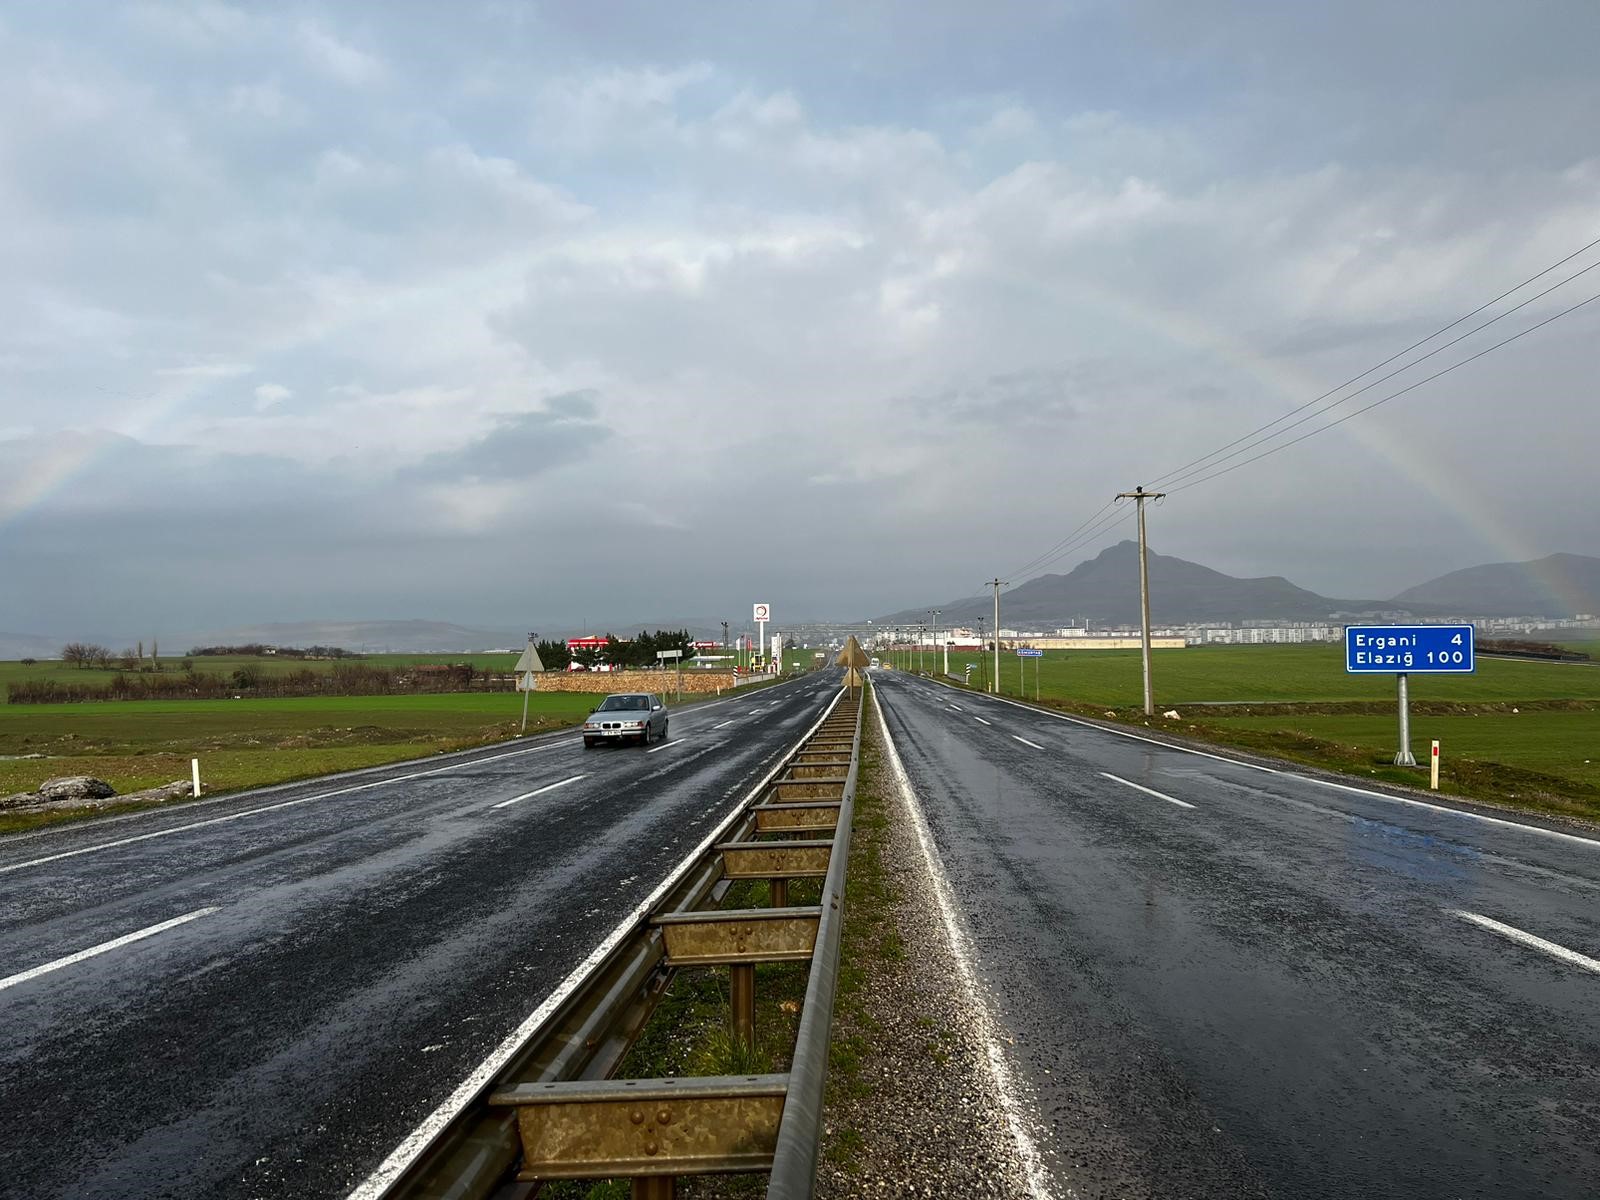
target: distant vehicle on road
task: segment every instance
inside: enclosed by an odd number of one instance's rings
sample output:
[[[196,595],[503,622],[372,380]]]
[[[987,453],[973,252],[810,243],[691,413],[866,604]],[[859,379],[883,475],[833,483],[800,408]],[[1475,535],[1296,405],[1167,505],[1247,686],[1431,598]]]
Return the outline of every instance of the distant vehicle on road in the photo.
[[[635,740],[641,745],[649,745],[652,741],[666,738],[668,730],[668,714],[660,695],[645,693],[622,693],[607,696],[585,721],[582,730],[585,749],[591,749],[602,740],[616,741]]]
[[[881,665],[881,660],[877,657],[873,657],[870,662],[870,668],[879,668]]]

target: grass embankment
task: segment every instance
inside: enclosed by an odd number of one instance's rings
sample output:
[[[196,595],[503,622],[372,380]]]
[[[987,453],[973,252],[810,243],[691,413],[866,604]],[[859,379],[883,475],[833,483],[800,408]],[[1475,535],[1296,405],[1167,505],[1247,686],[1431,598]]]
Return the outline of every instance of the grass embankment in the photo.
[[[43,705],[0,705],[0,795],[32,790],[49,777],[84,774],[103,778],[123,794],[189,776],[191,757],[201,758],[203,786],[208,793],[273,784],[465,748],[512,737],[520,730],[522,697],[514,693],[177,701]],[[593,706],[595,696],[551,692],[530,696],[528,733],[573,725]],[[0,814],[0,833],[95,815],[103,809],[33,814]]]
[[[162,674],[182,674],[182,662],[189,661],[195,671],[232,677],[233,671],[249,668],[264,676],[279,676],[302,670],[329,672],[341,664],[360,664],[386,668],[469,663],[479,671],[502,673],[512,671],[519,652],[500,654],[374,654],[342,659],[309,659],[280,655],[160,656],[159,667]],[[122,672],[115,668],[80,668],[54,660],[42,659],[29,666],[15,660],[0,661],[0,690],[14,682],[43,679],[66,683],[86,683],[102,687]],[[141,666],[152,666],[151,660],[146,657]]]
[[[1351,676],[1343,670],[1343,645],[1194,647],[1154,652],[1152,669],[1157,711],[1179,710],[1182,720],[1154,719],[1153,726],[1308,764],[1408,785],[1426,784],[1426,773],[1394,766],[1396,697],[1393,676]],[[1600,820],[1600,667],[1480,657],[1474,675],[1411,675],[1412,749],[1424,763],[1430,740],[1441,741],[1441,792],[1511,806]],[[1052,651],[1040,663],[1039,697],[1045,704],[1080,713],[1143,723],[1138,651]],[[1002,654],[1001,694],[1019,695],[1018,658]],[[1035,697],[1032,663],[1026,667],[1026,699]],[[951,655],[952,672],[977,655]]]

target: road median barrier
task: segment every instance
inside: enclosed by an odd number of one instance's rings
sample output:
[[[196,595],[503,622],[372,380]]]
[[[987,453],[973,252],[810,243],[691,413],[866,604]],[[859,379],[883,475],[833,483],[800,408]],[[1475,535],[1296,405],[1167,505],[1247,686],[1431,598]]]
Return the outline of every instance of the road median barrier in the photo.
[[[820,719],[699,852],[679,866],[662,896],[527,1036],[498,1071],[418,1150],[397,1154],[351,1196],[406,1200],[446,1196],[461,1200],[526,1194],[513,1189],[555,1180],[628,1179],[634,1197],[671,1197],[679,1177],[726,1173],[767,1173],[770,1200],[798,1200],[812,1195],[822,1133],[821,1116],[842,931],[845,884],[861,739],[862,693],[843,688]],[[679,969],[727,969],[732,1042],[754,1054],[759,965],[810,962],[787,1071],[659,1078],[614,1078]],[[766,907],[719,908],[733,886],[760,897],[763,883]],[[790,880],[812,880],[805,890],[820,894],[817,904],[790,905]]]

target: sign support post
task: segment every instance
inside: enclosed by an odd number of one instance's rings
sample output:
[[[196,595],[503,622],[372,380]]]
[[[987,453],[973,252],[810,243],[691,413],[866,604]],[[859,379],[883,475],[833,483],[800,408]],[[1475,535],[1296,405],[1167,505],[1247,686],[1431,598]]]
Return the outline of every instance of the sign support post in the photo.
[[[517,688],[523,692],[524,698],[521,729],[522,734],[526,734],[529,695],[536,687],[535,672],[543,671],[544,667],[535,647],[536,634],[530,631],[526,648],[513,669],[517,677]]]
[[[1408,673],[1400,672],[1397,677],[1398,721],[1398,732],[1399,748],[1394,758],[1394,765],[1413,767],[1418,765],[1410,749],[1410,736],[1408,690]]]
[[[757,661],[765,657],[767,648],[765,629],[766,624],[770,619],[770,604],[757,602],[753,606],[753,619],[758,625],[759,629],[756,647]]]

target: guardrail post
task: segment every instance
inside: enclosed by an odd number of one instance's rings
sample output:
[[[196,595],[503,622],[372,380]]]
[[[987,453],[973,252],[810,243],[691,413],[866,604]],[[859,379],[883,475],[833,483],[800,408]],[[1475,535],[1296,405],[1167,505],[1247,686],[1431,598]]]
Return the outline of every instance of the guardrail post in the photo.
[[[753,964],[733,964],[730,969],[730,1004],[732,1015],[732,1026],[735,1039],[748,1049],[753,1049],[755,1042],[755,973]]]

